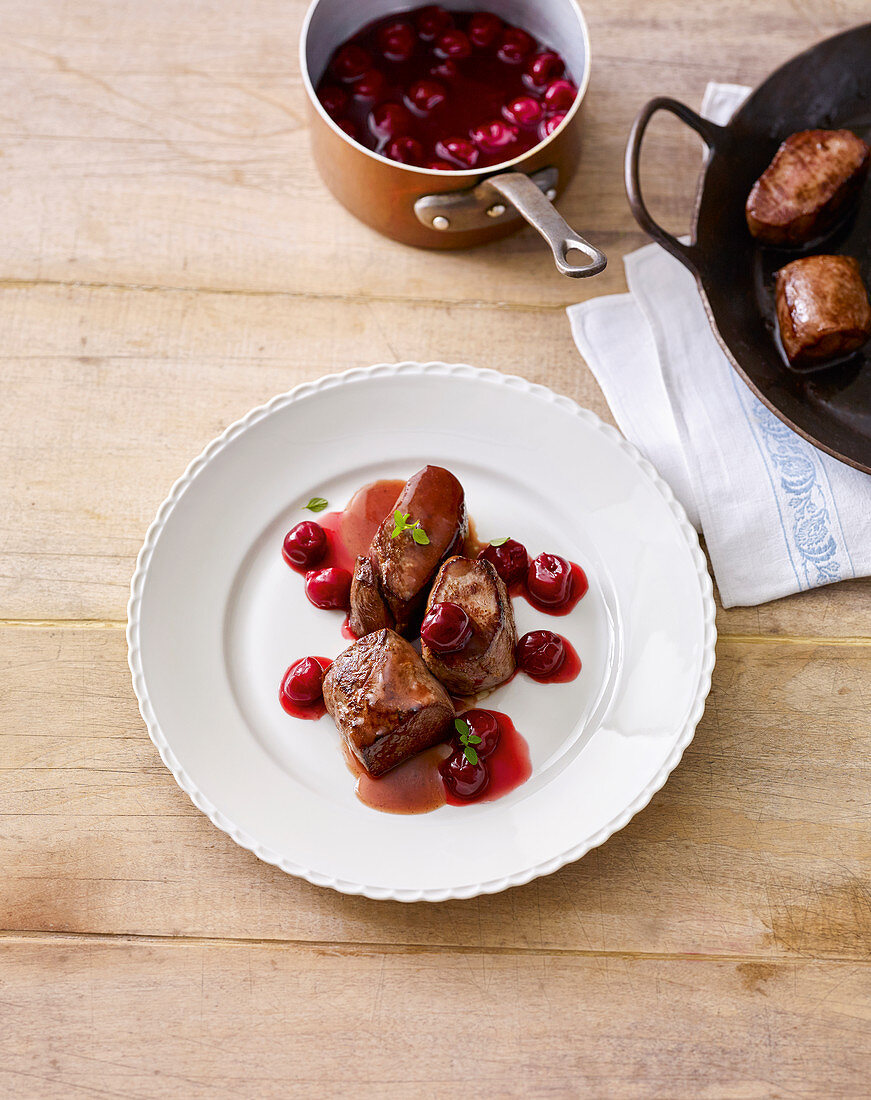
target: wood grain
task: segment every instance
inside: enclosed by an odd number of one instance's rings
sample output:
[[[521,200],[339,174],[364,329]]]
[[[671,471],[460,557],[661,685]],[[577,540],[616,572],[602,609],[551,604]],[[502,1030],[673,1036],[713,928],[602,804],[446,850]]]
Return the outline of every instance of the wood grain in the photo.
[[[680,767],[647,809],[603,848],[550,877],[501,895],[435,906],[410,906],[341,897],[292,879],[239,849],[203,817],[176,786],[147,737],[129,688],[123,634],[119,628],[0,629],[0,665],[15,672],[12,684],[1,689],[0,827],[2,926],[9,929],[517,948],[871,959],[871,852],[868,842],[871,772],[866,763],[871,742],[871,647],[817,647],[788,644],[721,644],[708,710]]]
[[[330,1097],[357,1096],[437,1098],[473,1094],[490,1097],[809,1096],[859,1097],[865,1094],[871,1013],[871,968],[852,964],[607,958],[370,950],[178,943],[85,942],[63,939],[4,942],[4,998],[15,1005],[16,1026],[3,1038],[0,1082],[5,1096],[25,1099],[83,1094],[134,1097]]]

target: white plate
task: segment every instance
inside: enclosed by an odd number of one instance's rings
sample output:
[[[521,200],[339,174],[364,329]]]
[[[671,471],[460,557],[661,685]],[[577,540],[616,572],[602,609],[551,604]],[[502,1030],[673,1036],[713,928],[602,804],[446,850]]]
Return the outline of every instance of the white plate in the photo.
[[[465,366],[405,363],[352,371],[298,387],[248,414],[208,446],[174,486],[147,534],[132,583],[128,630],[129,660],[141,712],[164,762],[196,805],[243,847],[286,871],[347,893],[409,901],[472,897],[529,881],[578,858],[626,824],[664,782],[694,734],[710,685],[715,637],[711,584],[695,533],[667,485],[617,432],[569,400],[521,379]],[[279,553],[284,532],[308,514],[301,508],[314,494],[328,498],[331,511],[344,505],[358,486],[380,477],[406,477],[427,463],[445,465],[459,476],[481,537],[518,537],[534,555],[546,549],[579,562],[589,574],[590,591],[569,616],[553,621],[516,600],[519,632],[546,625],[568,636],[581,656],[584,669],[573,684],[541,686],[520,675],[487,702],[510,715],[531,746],[532,779],[500,800],[409,817],[379,813],[358,802],[331,720],[295,721],[280,708],[276,694],[285,666],[306,653],[334,657],[347,643],[340,638],[341,614],[314,610]]]

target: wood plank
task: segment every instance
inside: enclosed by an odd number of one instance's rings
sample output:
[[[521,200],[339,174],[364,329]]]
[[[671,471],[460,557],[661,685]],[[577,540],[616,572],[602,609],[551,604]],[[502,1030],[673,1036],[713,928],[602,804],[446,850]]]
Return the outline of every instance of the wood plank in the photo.
[[[656,92],[677,95],[697,107],[708,78],[755,84],[780,62],[820,38],[866,18],[866,0],[804,0],[799,6],[764,0],[754,6],[750,29],[745,0],[730,0],[718,6],[715,35],[708,10],[689,0],[667,0],[643,7],[631,0],[589,0],[583,5],[591,26],[595,68],[585,110],[586,143],[579,174],[561,205],[569,220],[609,251],[613,261],[606,275],[579,285],[556,274],[532,230],[482,251],[426,256],[376,236],[339,207],[320,184],[309,154],[295,44],[306,0],[256,0],[235,10],[216,2],[198,6],[194,30],[172,6],[159,9],[143,0],[95,0],[73,5],[46,5],[38,24],[17,0],[3,0],[0,81],[4,107],[0,130],[4,170],[4,247],[0,256],[0,277],[332,294],[338,282],[345,294],[560,305],[624,287],[620,255],[645,240],[631,218],[622,188],[622,156],[629,125],[642,104]],[[654,210],[674,229],[688,224],[698,164],[698,141],[675,123],[661,123],[652,132],[645,159],[646,192]]]
[[[146,529],[171,484],[209,440],[252,407],[299,382],[351,367],[406,358],[435,357],[499,368],[551,386],[612,421],[600,390],[574,349],[564,315],[550,311],[517,311],[471,304],[434,306],[422,303],[360,302],[250,294],[211,294],[40,286],[0,290],[4,341],[0,356],[0,379],[5,399],[0,409],[0,495],[8,507],[0,545],[0,619],[123,619],[135,558]],[[720,629],[745,633],[775,632],[817,636],[871,635],[871,582],[865,579],[782,600],[761,609],[735,609],[720,616]]]
[[[7,941],[3,945],[3,998],[15,1011],[15,1027],[7,1031],[0,1049],[0,1086],[6,1097],[110,1096],[261,1097],[451,1097],[473,1092],[490,1097],[593,1095],[599,1097],[858,1097],[866,1094],[871,1012],[871,966],[842,963],[674,960],[437,952],[402,954],[374,950],[178,943]]]
[[[673,953],[738,953],[763,957],[871,959],[871,850],[868,846],[871,647],[817,647],[788,644],[721,644],[709,708],[681,765],[649,807],[608,844],[557,874],[498,896],[434,906],[382,903],[340,896],[288,877],[238,848],[196,811],[160,762],[141,724],[129,684],[121,629],[0,628],[0,763],[0,927],[11,929],[459,946]]]

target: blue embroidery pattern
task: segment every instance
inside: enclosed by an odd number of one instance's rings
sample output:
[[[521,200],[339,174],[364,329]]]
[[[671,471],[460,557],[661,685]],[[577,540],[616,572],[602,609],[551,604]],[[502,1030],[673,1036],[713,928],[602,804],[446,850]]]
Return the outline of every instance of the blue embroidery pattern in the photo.
[[[835,530],[830,517],[830,508],[836,512],[835,502],[826,490],[820,455],[757,400],[747,393],[753,403],[748,421],[757,428],[774,474],[779,480],[792,521],[791,541],[798,555],[800,568],[804,575],[803,589],[842,580],[842,567]]]

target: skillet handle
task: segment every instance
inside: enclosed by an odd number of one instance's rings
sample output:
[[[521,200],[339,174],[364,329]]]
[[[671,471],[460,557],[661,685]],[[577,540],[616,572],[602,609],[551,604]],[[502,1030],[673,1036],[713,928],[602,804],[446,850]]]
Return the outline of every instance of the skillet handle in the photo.
[[[650,214],[644,201],[640,181],[640,157],[642,144],[646,129],[654,114],[661,110],[669,111],[698,133],[707,146],[709,151],[714,150],[723,142],[728,132],[726,128],[707,120],[679,101],[668,97],[656,97],[647,103],[635,120],[628,140],[625,159],[625,185],[632,213],[640,226],[658,243],[679,260],[697,277],[699,273],[698,248],[694,241],[688,245],[682,242],[659,225]]]

